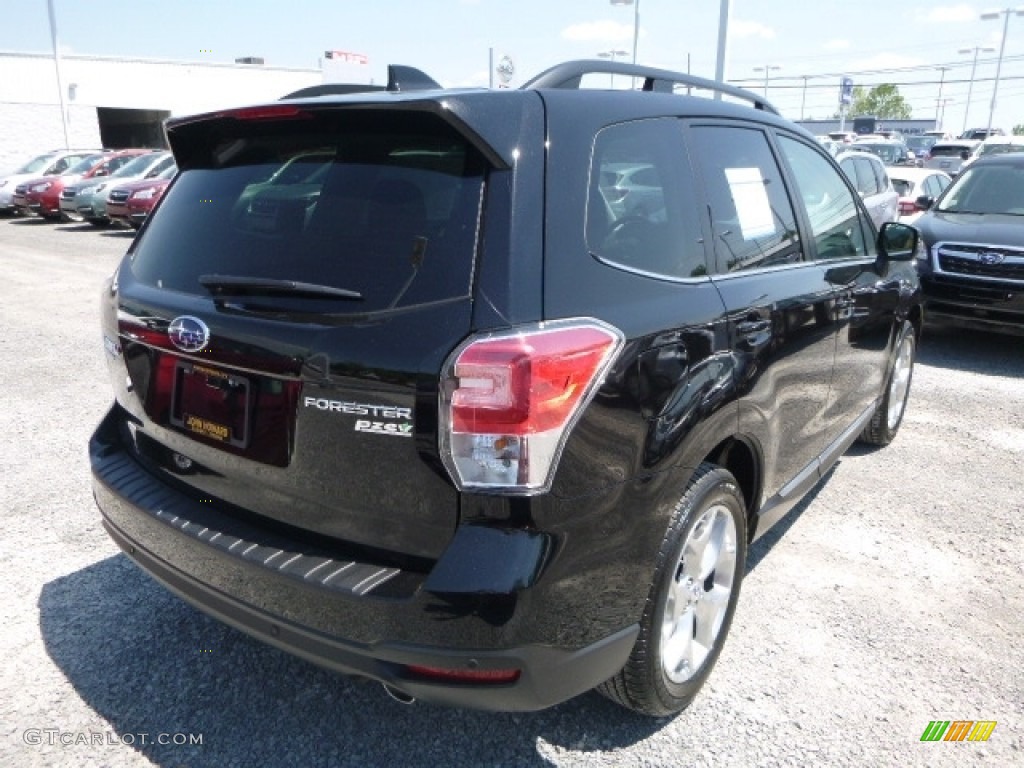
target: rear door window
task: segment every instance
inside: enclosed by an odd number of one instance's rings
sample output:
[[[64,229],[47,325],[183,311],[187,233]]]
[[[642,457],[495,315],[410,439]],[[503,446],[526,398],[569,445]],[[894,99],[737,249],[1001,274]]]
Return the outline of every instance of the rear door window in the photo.
[[[264,301],[286,310],[354,314],[397,309],[469,295],[486,161],[454,129],[436,116],[418,112],[334,109],[303,113],[302,119],[269,121],[222,119],[183,128],[186,155],[178,175],[134,249],[133,274],[144,283],[194,294],[221,296],[259,293]],[[281,290],[281,280],[315,286],[305,293]]]
[[[697,162],[701,170],[711,222],[718,273],[730,272],[802,261],[802,252],[795,214],[767,137],[760,129],[715,125],[693,127],[692,132]]]

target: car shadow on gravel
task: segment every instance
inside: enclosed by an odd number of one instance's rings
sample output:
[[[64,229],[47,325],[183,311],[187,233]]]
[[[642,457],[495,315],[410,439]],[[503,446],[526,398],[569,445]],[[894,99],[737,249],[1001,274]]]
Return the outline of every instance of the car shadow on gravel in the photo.
[[[103,229],[87,222],[67,222],[58,227],[57,226],[57,231],[68,233],[93,232],[99,232]]]
[[[407,706],[390,699],[378,684],[356,681],[327,671],[259,642],[200,613],[149,579],[124,555],[115,555],[44,585],[38,602],[41,633],[48,654],[88,706],[109,723],[123,745],[103,746],[110,750],[134,749],[159,766],[213,766],[350,765],[355,766],[484,765],[551,766],[540,750],[603,751],[629,747],[662,729],[671,720],[637,717],[593,692],[538,713],[486,713],[421,704]],[[158,744],[156,734],[186,734],[176,740],[201,735],[202,744]],[[699,714],[688,710],[679,716],[699,727]]]
[[[770,553],[775,544],[784,537],[785,533],[798,521],[807,508],[811,506],[824,486],[828,483],[839,463],[831,467],[824,477],[784,516],[780,519],[754,543],[748,549],[746,564],[746,574],[751,573]],[[860,444],[856,444],[846,452],[851,456]]]
[[[930,366],[955,369],[985,375],[1024,377],[1024,337],[951,328],[926,326],[918,353],[917,363]]]

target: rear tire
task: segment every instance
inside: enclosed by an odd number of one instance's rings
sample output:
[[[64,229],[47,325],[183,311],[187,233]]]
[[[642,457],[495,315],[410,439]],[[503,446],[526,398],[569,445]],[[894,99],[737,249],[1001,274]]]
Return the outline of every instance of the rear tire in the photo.
[[[701,465],[674,510],[655,564],[654,575],[640,625],[640,633],[627,664],[614,676],[596,690],[619,704],[638,713],[658,717],[674,715],[689,705],[709,676],[723,646],[736,606],[746,558],[746,505],[735,478],[725,469],[706,463]]]
[[[907,403],[916,355],[916,337],[913,325],[908,321],[904,321],[893,354],[893,360],[884,396],[878,406],[871,420],[859,437],[860,441],[872,445],[885,446],[892,442],[901,426]]]

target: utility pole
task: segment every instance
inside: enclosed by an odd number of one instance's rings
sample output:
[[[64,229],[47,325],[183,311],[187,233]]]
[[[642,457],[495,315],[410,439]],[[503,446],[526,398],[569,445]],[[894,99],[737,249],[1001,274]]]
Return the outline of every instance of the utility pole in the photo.
[[[949,70],[951,67],[941,66],[937,68],[940,70],[940,80],[936,111],[935,126],[935,130],[939,130],[941,121],[940,114],[940,104],[943,104],[942,96],[945,72]]]

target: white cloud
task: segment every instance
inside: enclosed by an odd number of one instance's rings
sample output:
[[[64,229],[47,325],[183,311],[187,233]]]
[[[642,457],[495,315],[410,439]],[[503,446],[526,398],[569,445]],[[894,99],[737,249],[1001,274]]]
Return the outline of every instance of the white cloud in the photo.
[[[826,50],[833,51],[848,50],[851,46],[850,40],[840,39],[833,39],[824,43],[822,47]]]
[[[919,66],[928,63],[920,58],[907,56],[894,53],[882,53],[865,59],[857,59],[855,66],[851,68],[860,71],[867,71],[883,69],[889,69]]]
[[[974,21],[979,18],[979,13],[975,8],[967,4],[961,4],[954,6],[943,6],[932,8],[924,15],[924,20],[930,22],[936,23],[955,22],[965,22]]]
[[[446,88],[466,88],[487,87],[490,81],[488,71],[486,69],[475,71],[468,76],[457,80],[443,80],[442,85]],[[497,76],[494,81],[497,82]]]
[[[633,38],[633,23],[627,24],[606,20],[571,25],[562,31],[561,38],[576,42],[598,42],[604,44],[616,42],[631,42]]]
[[[758,37],[764,39],[773,39],[775,36],[775,30],[759,22],[742,20],[733,20],[729,26],[729,32],[731,37],[735,39],[741,39],[754,37]]]

